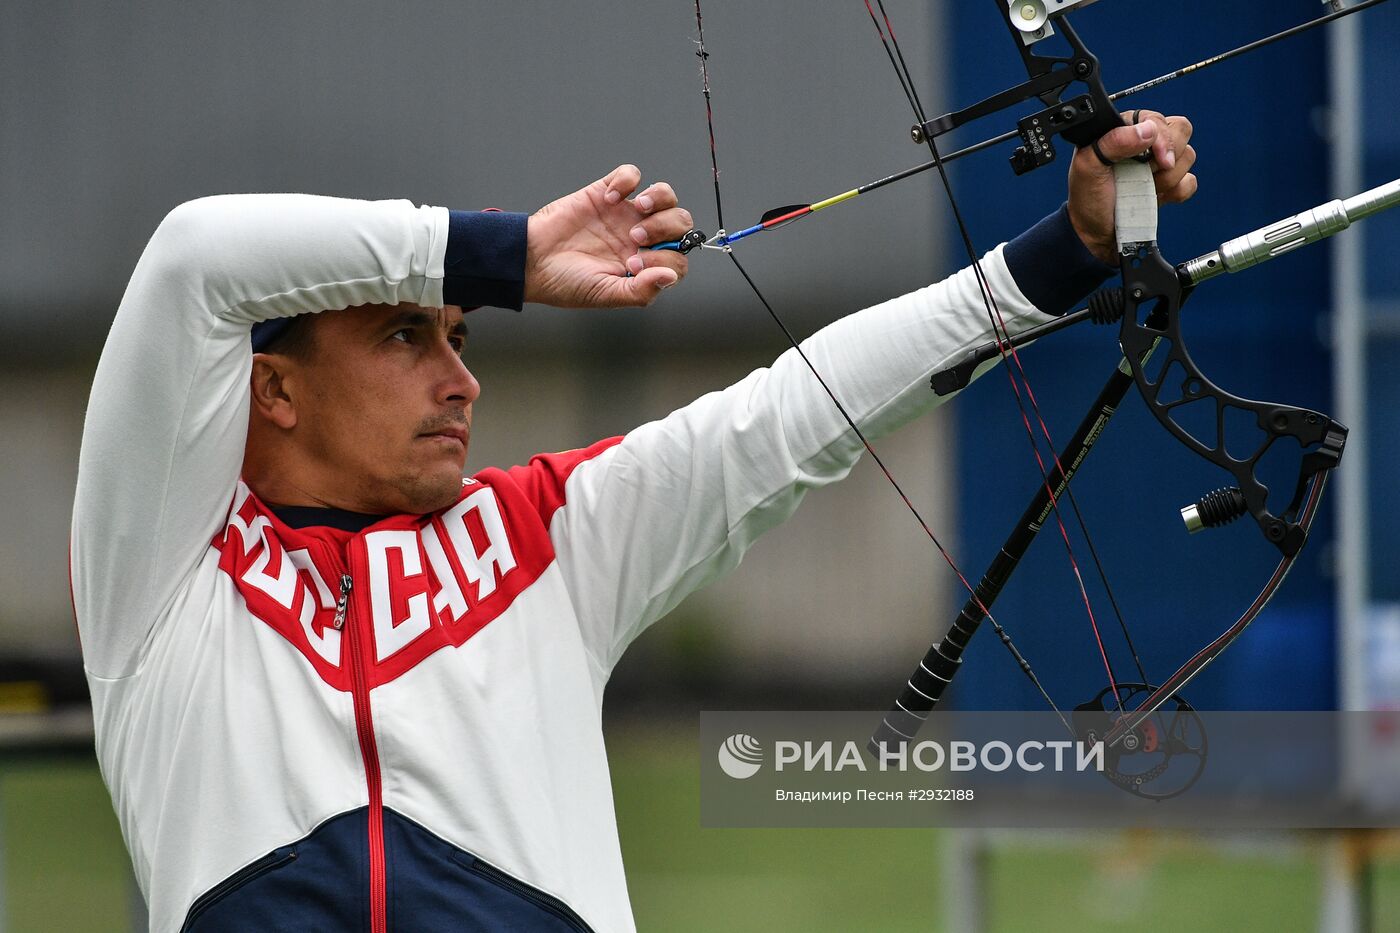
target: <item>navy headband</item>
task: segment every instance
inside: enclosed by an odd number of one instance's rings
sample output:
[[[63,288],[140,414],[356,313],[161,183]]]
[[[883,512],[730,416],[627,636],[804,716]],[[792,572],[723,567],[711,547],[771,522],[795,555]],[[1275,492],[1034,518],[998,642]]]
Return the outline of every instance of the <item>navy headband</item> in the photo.
[[[253,325],[251,333],[252,349],[254,353],[268,352],[268,347],[278,340],[289,328],[295,317],[284,317],[262,321]]]

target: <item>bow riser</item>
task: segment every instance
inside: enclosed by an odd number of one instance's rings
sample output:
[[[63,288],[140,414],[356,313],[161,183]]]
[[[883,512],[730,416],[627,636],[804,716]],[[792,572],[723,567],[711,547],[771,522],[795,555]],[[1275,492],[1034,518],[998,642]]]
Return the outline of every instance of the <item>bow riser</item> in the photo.
[[[1135,364],[1132,374],[1143,398],[1157,421],[1190,450],[1229,473],[1265,538],[1286,557],[1294,556],[1306,542],[1306,531],[1298,517],[1307,488],[1319,472],[1336,467],[1344,448],[1348,429],[1322,413],[1308,409],[1244,398],[1222,390],[1202,372],[1187,350],[1181,330],[1181,304],[1186,294],[1178,270],[1165,260],[1154,242],[1122,258],[1125,308],[1119,340],[1126,359],[1137,360],[1160,341],[1166,345],[1151,368]],[[1303,452],[1297,482],[1288,506],[1276,513],[1269,508],[1269,489],[1258,477],[1259,462],[1276,443],[1291,438]],[[1201,429],[1189,430],[1179,415],[1188,406],[1208,412],[1215,437],[1204,437]],[[1259,433],[1249,437],[1230,416],[1231,411],[1250,415]]]

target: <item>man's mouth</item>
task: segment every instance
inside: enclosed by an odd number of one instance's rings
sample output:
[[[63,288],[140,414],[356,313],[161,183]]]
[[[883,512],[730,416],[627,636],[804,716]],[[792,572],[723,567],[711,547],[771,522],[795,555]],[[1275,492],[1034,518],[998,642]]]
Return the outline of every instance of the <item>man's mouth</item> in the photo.
[[[420,437],[445,442],[454,442],[465,450],[467,440],[467,431],[466,427],[453,426],[422,434]]]

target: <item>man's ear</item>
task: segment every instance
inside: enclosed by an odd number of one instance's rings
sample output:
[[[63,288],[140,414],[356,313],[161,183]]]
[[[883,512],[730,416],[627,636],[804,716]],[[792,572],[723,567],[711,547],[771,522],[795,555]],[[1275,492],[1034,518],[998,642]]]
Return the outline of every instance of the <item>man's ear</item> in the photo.
[[[288,431],[297,424],[297,412],[290,390],[288,377],[294,364],[288,358],[278,355],[256,353],[253,357],[251,377],[251,405],[255,413],[275,426]]]

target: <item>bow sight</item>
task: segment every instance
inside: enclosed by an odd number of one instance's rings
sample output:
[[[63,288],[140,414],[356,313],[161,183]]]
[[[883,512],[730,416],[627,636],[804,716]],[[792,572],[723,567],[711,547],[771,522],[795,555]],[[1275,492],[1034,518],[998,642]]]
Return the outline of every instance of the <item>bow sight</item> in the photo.
[[[1029,80],[967,107],[913,126],[910,133],[914,143],[923,144],[965,124],[1036,97],[1048,106],[1019,120],[1016,127],[1022,141],[1009,160],[1017,176],[1052,162],[1057,157],[1052,137],[1058,135],[1077,147],[1090,145],[1122,122],[1103,84],[1098,60],[1085,46],[1067,19],[1059,19],[1072,8],[1088,5],[1096,0],[1012,0],[1001,8],[1002,16],[1021,56]],[[1069,56],[1047,56],[1034,53],[1031,47],[1055,34],[1052,24],[1057,18],[1072,52]],[[1068,88],[1077,82],[1086,88],[1086,92],[1067,100],[1062,98]]]

